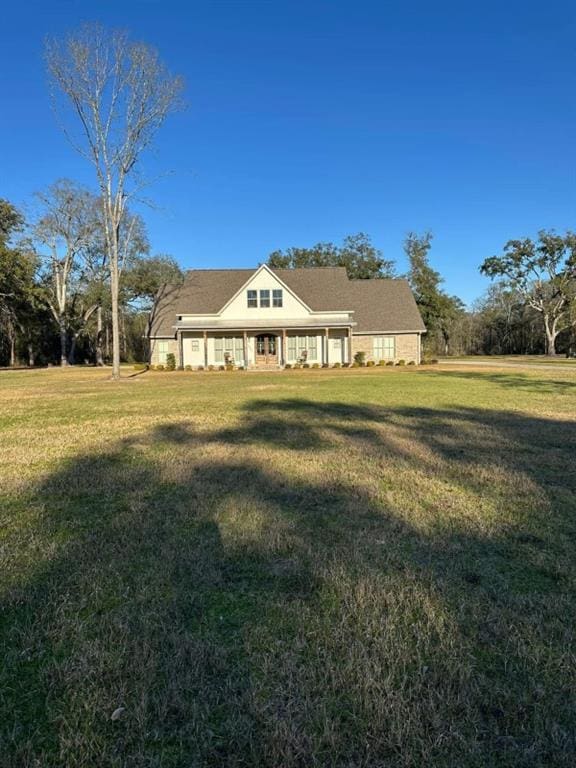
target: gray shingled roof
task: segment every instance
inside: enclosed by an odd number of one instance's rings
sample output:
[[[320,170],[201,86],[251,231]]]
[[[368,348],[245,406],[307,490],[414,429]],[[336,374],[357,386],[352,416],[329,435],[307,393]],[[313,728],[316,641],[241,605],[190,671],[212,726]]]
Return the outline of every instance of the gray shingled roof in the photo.
[[[368,332],[425,331],[424,325],[407,281],[398,279],[390,280],[349,280],[343,267],[283,269],[272,270],[292,291],[314,311],[354,311],[355,333]],[[158,294],[150,320],[150,336],[174,336],[177,316],[184,314],[217,314],[254,273],[255,269],[233,269],[229,270],[190,270],[181,286],[164,286]]]

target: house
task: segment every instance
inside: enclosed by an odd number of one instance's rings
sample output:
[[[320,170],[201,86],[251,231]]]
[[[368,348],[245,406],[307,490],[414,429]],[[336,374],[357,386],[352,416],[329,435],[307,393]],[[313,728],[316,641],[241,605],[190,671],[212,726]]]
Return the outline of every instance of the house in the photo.
[[[352,362],[357,351],[365,352],[366,360],[420,362],[422,334],[425,328],[407,281],[399,279],[350,280],[344,267],[274,269],[262,264],[258,269],[190,270],[181,286],[165,286],[158,294],[150,318],[148,331],[152,364],[164,364],[169,353],[174,353],[177,366],[208,367],[229,363],[250,368],[275,368],[295,363],[342,364]]]

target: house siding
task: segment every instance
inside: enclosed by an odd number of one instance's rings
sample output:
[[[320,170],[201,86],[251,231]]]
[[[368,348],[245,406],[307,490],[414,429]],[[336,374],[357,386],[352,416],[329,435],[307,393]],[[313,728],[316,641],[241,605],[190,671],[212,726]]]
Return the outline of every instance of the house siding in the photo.
[[[358,352],[364,352],[366,356],[366,361],[375,359],[373,351],[373,340],[375,336],[393,336],[395,339],[395,360],[404,360],[408,362],[420,363],[420,357],[419,352],[420,346],[419,333],[413,333],[391,334],[389,333],[381,333],[376,334],[353,334],[352,341],[352,352],[353,356]]]

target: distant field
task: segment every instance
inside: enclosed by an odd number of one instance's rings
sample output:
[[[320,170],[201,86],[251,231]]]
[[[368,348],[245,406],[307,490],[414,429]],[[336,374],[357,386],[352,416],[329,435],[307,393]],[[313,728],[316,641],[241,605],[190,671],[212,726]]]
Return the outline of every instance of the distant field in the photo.
[[[576,765],[576,378],[572,372],[437,368],[264,373],[146,373],[112,384],[100,370],[0,372],[0,766],[184,768],[209,766],[458,768],[570,766]]]

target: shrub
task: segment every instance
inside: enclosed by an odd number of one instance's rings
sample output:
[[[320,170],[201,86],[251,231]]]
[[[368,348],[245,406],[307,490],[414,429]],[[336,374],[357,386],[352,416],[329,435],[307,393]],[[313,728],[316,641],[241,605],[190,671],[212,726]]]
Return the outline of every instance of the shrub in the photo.
[[[375,362],[374,360],[370,360],[365,364],[369,367],[371,367],[375,366]]]
[[[147,363],[135,363],[133,366],[133,370],[137,371],[141,371],[148,370],[149,366]]]
[[[400,366],[404,366],[406,365],[406,361],[404,359],[400,359],[397,361],[397,365]]]
[[[224,365],[219,365],[218,368],[219,371],[224,371],[226,370],[226,366]]]
[[[241,371],[245,370],[245,369],[244,365],[239,365],[238,367],[237,365],[237,370]]]
[[[341,364],[340,362],[336,362],[333,364],[333,368],[341,368]]]
[[[394,364],[395,364],[393,360],[388,360],[387,362],[386,360],[386,365],[389,366],[394,366]]]
[[[327,368],[326,369],[330,368],[330,365],[328,363],[324,363],[320,366],[323,368]]]
[[[204,370],[204,366],[203,365],[199,365],[198,367],[197,365],[197,369],[198,371],[202,371]]]
[[[317,363],[313,363],[311,367],[314,369],[319,369],[320,367],[319,363],[315,362]]]
[[[415,361],[414,360],[410,360],[407,364],[413,366],[415,365]]]
[[[193,370],[191,365],[189,364],[187,364],[184,368],[185,371],[191,371]]]
[[[382,359],[378,361],[378,366],[384,366],[388,364],[388,362]]]
[[[430,362],[432,364],[438,364],[439,362],[439,360],[437,359],[431,359]]]
[[[292,364],[288,363],[287,362],[284,366],[284,369],[288,369],[288,370],[292,368]]]
[[[159,371],[164,371],[165,369],[164,365],[163,364],[159,364],[155,366],[154,370]]]
[[[228,371],[233,371],[234,369],[234,365],[229,363],[225,365],[225,370]],[[222,366],[221,369],[222,371]]]
[[[171,371],[175,370],[176,366],[176,359],[174,354],[172,353],[168,353],[166,357],[166,370],[170,370]]]
[[[352,365],[352,367],[357,368],[357,367],[361,367],[361,364],[359,362],[355,361],[354,362]]]
[[[362,366],[366,363],[365,362],[366,353],[362,351],[359,351],[355,353],[354,357],[354,361],[358,366]]]
[[[209,371],[213,371],[215,370],[215,366],[213,364],[209,364],[207,370]]]
[[[302,369],[303,368],[309,369],[310,368],[310,364],[308,363],[303,363],[302,365]]]

